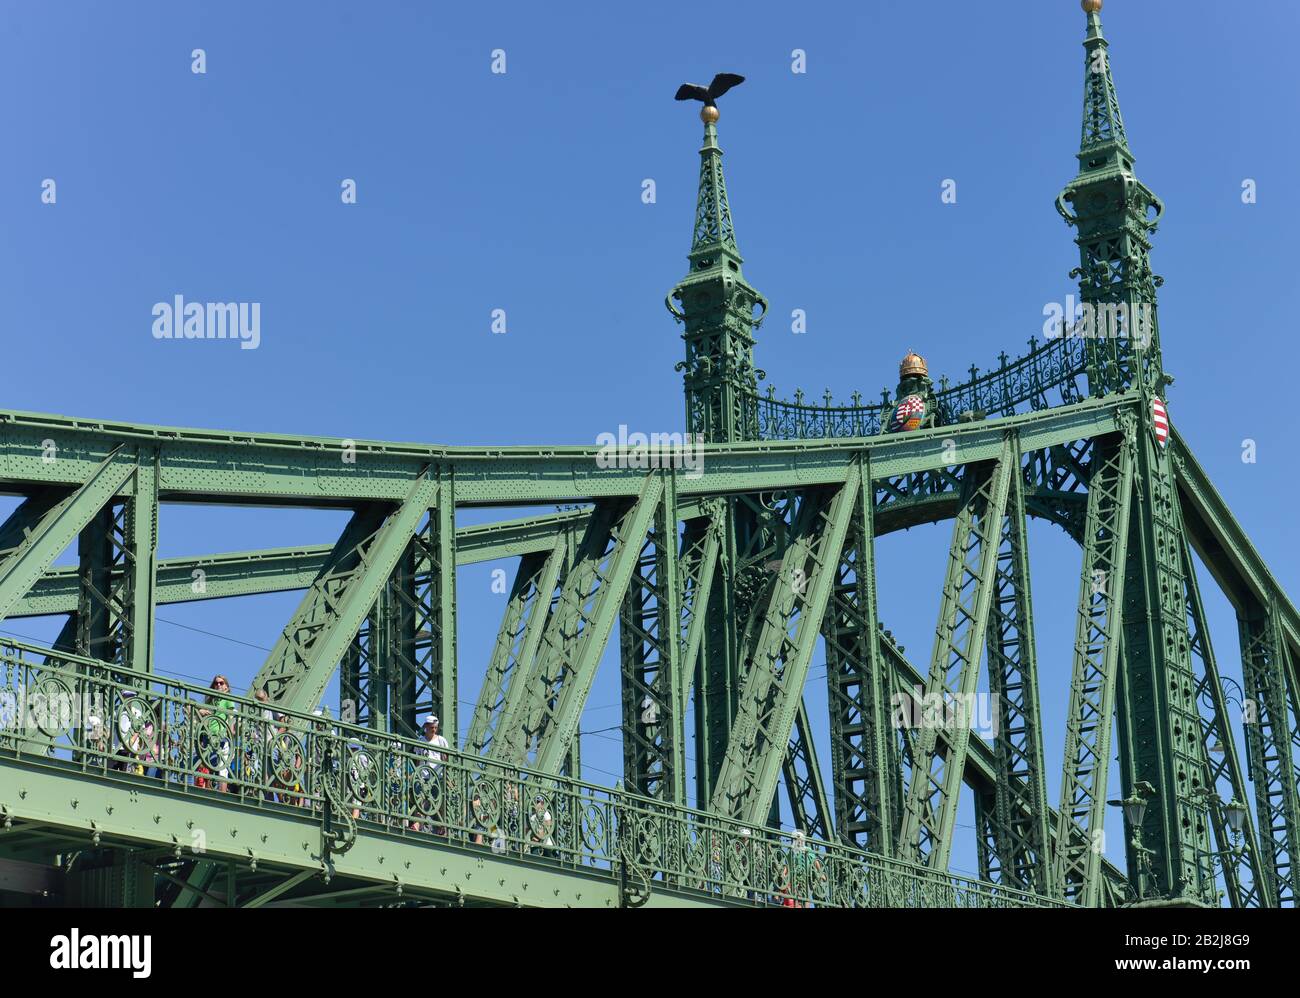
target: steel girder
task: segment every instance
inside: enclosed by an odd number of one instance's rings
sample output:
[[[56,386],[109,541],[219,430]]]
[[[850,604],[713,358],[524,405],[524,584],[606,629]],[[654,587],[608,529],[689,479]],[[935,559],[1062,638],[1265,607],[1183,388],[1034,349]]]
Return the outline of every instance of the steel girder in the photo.
[[[1139,515],[1130,517],[1130,537],[1126,554],[1121,669],[1119,693],[1119,724],[1122,790],[1127,798],[1148,786],[1153,789],[1140,837],[1126,824],[1129,865],[1141,896],[1187,897],[1203,902],[1213,899],[1213,879],[1206,876],[1205,862],[1209,852],[1205,747],[1200,738],[1200,718],[1191,661],[1182,560],[1182,531],[1174,485],[1167,458],[1146,423],[1135,439],[1134,489]]]
[[[1018,470],[1012,441],[1008,440],[997,462],[990,467],[966,466],[962,505],[954,525],[930,671],[925,690],[922,729],[913,739],[913,764],[899,836],[900,856],[941,869],[947,869],[973,716],[979,664],[983,651],[998,561],[999,542],[1011,479]]]
[[[890,494],[889,486],[876,486],[867,463],[861,470],[863,483],[837,569],[831,604],[824,625],[830,717],[832,777],[835,790],[835,824],[843,841],[882,855],[891,855],[901,811],[899,758],[890,725],[891,670],[886,668],[879,632],[874,551],[874,512],[880,501],[879,492]]]
[[[782,771],[794,825],[808,836],[824,841],[833,841],[836,836],[830,801],[824,785],[822,771],[816,752],[812,725],[804,699],[800,697],[796,712],[793,732],[782,763]]]
[[[656,473],[644,476],[641,493],[634,503],[623,501],[598,503],[573,565],[563,581],[557,607],[548,620],[530,673],[517,701],[507,705],[489,755],[493,759],[521,764],[531,759],[540,770],[556,773],[575,739],[585,699],[630,580],[644,538],[664,492],[663,475]]]
[[[119,447],[113,449],[101,462],[89,469],[85,479],[77,483],[71,492],[60,494],[47,490],[23,502],[0,529],[4,549],[0,569],[0,621],[4,618],[23,596],[49,568],[53,561],[105,508],[138,470],[137,457],[131,448]],[[109,583],[98,576],[96,580],[106,592]]]
[[[273,701],[294,709],[315,706],[354,635],[393,573],[422,520],[438,499],[440,483],[432,469],[426,469],[396,511],[374,504],[355,513],[326,562],[252,683],[253,688],[265,688]]]
[[[156,451],[160,500],[353,508],[369,502],[402,503],[427,466],[452,469],[461,505],[537,504],[638,496],[643,474],[635,469],[601,467],[599,447],[451,447],[179,429],[0,411],[0,489],[18,494],[49,486],[79,487],[121,446]],[[750,442],[706,446],[701,475],[679,479],[679,500],[723,494],[842,484],[853,455],[870,450],[878,479],[945,467],[943,441],[952,438],[968,462],[997,459],[1007,429],[1015,429],[1025,452],[1113,432],[1132,394],[1119,393],[1064,407],[1005,418],[871,438]],[[42,443],[48,439],[58,447],[58,461],[42,461]],[[350,448],[356,462],[340,462],[339,455]]]
[[[414,737],[418,733],[421,715],[436,714],[441,720],[441,732],[451,744],[458,744],[458,687],[456,637],[456,562],[453,481],[446,473],[439,482],[437,506],[430,510],[426,521],[410,539],[387,583],[389,673],[393,683],[390,729]]]
[[[1220,588],[1239,614],[1272,604],[1283,635],[1293,654],[1300,650],[1300,614],[1272,573],[1176,429],[1171,427],[1170,445],[1185,531],[1189,540]]]
[[[1190,548],[1184,536],[1181,548],[1188,622],[1193,662],[1201,665],[1197,677],[1196,700],[1204,709],[1199,713],[1201,742],[1206,763],[1205,787],[1214,792],[1207,796],[1220,865],[1229,901],[1233,907],[1275,907],[1277,903],[1261,854],[1254,821],[1246,809],[1240,839],[1230,834],[1221,791],[1227,789],[1228,799],[1245,806],[1249,796],[1229,716],[1227,702],[1212,644]]]
[[[842,488],[805,497],[776,575],[770,583],[752,645],[744,650],[747,663],[735,719],[711,798],[710,810],[756,826],[767,821],[786,749],[790,741],[810,660],[827,606],[854,501],[861,486],[861,467],[853,463]]]
[[[155,603],[161,605],[308,588],[322,571],[333,545],[311,545],[159,560],[157,564]],[[589,513],[585,511],[569,511],[461,527],[456,530],[457,566],[550,551],[557,533],[581,527]],[[14,618],[77,612],[79,581],[77,568],[55,567],[46,572],[8,616]],[[699,502],[691,501],[678,506],[684,519],[695,515]]]
[[[990,833],[979,838],[986,850],[982,870],[989,870],[989,879],[1053,896],[1058,892],[1051,880],[1052,867],[1037,666],[1030,585],[1022,464],[1018,453],[1011,458],[1017,473],[1012,476],[1006,512],[1000,532],[987,638],[990,693],[998,716],[994,748],[998,775],[991,811],[982,807]],[[984,823],[977,820],[977,828],[984,829]]]
[[[688,519],[683,533],[679,575],[682,649],[680,659],[680,667],[683,681],[679,689],[681,701],[674,709],[685,719],[691,689],[701,662],[708,623],[710,602],[713,596],[715,574],[718,566],[727,507],[725,500],[715,499],[707,503],[699,517]]]
[[[1202,541],[1207,536],[1222,536],[1221,533],[1210,534],[1210,530],[1221,531],[1220,522],[1212,519],[1204,513],[1202,506],[1198,506],[1193,502],[1189,507],[1189,495],[1194,495],[1192,491],[1185,483],[1184,479],[1180,474],[1179,481],[1179,488],[1183,491],[1180,497],[1183,501],[1185,507],[1193,509],[1199,518],[1199,522],[1194,526],[1188,530],[1188,536],[1192,538],[1194,543],[1199,537]],[[1283,636],[1282,654],[1283,672],[1284,679],[1287,678],[1289,664],[1286,660],[1286,641],[1290,637],[1290,633],[1287,607],[1289,607],[1289,603],[1284,606],[1279,608],[1278,614],[1279,618],[1278,630]],[[128,475],[128,479],[116,493],[116,509],[113,511],[119,514],[125,514],[125,509],[123,499],[132,496],[137,488],[137,484],[133,480],[132,476]],[[1078,491],[1067,486],[1067,488],[1061,490],[1061,501],[1067,504],[1071,503],[1078,504]],[[1229,593],[1230,598],[1239,598],[1243,588],[1248,588],[1248,581],[1237,581],[1235,590],[1230,590]],[[120,535],[124,534],[125,524],[125,516],[119,515],[115,528],[116,532]],[[683,614],[683,620],[687,622],[685,626],[688,632],[695,623],[697,619],[693,614]],[[170,584],[174,585],[179,589],[184,581],[184,577],[179,575]],[[1262,578],[1264,577],[1251,565],[1250,578]],[[1223,566],[1226,562],[1220,557],[1214,566],[1220,571],[1224,571]],[[798,722],[796,721],[793,731],[795,736],[794,741],[797,747]],[[94,589],[96,593],[101,593],[105,591],[96,581]],[[1035,498],[1039,501],[1045,501],[1044,494],[1040,491]],[[1070,448],[1073,445],[1063,444],[1059,445],[1055,444],[1051,446],[1058,448]],[[903,507],[907,503],[900,503],[898,508],[901,515],[912,515],[902,513]],[[1235,569],[1235,565],[1229,560],[1227,570],[1231,571]],[[1258,557],[1251,552],[1248,552],[1248,557],[1241,560],[1249,561],[1250,558]],[[31,598],[35,599],[44,598],[40,593],[34,593]],[[1209,723],[1208,720],[1197,719],[1197,723],[1203,725]],[[1205,688],[1203,679],[1198,685],[1198,689]],[[789,761],[788,755],[783,761],[781,765],[787,765]],[[895,482],[899,481],[898,476],[894,476],[890,481]],[[112,595],[112,587],[111,584],[107,590],[109,595]],[[932,480],[936,477],[928,473],[924,473]],[[1069,462],[1062,461],[1058,463],[1063,467]],[[1214,760],[1211,760],[1206,764],[1213,767]],[[101,512],[96,515],[102,518],[104,515],[101,508]],[[118,564],[124,564],[119,555]],[[702,635],[700,641],[700,646],[704,644]],[[71,575],[75,578],[77,572],[72,572]],[[1234,553],[1234,559],[1242,556],[1240,556]],[[175,570],[179,572],[180,569],[179,564]],[[1213,526],[1207,528],[1207,522]],[[101,531],[99,536],[103,538],[103,532]],[[1219,578],[1219,572],[1216,572],[1216,578]],[[697,625],[702,629],[704,624]],[[85,534],[82,530],[78,535]],[[1198,651],[1193,653],[1199,655]],[[51,574],[56,575],[59,573],[52,573]],[[66,600],[66,595],[62,599]],[[1195,638],[1192,643],[1195,644]],[[1028,501],[1027,495],[1025,500]],[[253,557],[257,557],[256,553]],[[87,614],[83,616],[91,616]],[[1179,470],[1182,470],[1181,465]],[[177,562],[182,561],[178,559]]]
[[[1288,661],[1277,610],[1274,605],[1255,605],[1238,615],[1247,717],[1244,725],[1250,768],[1273,895],[1281,905],[1296,904],[1296,866],[1300,836],[1296,759],[1293,753],[1294,710],[1288,710]]]
[[[1104,818],[1120,646],[1126,557],[1133,489],[1132,430],[1122,436],[1094,442],[1070,694],[1068,710],[1060,807],[1058,811],[1053,881],[1068,899],[1087,907],[1097,906],[1100,890],[1100,860],[1104,842]]]
[[[685,805],[686,797],[684,704],[687,681],[683,671],[682,602],[688,590],[690,547],[678,552],[679,544],[690,544],[690,538],[680,539],[673,478],[665,476],[663,495],[656,509],[650,531],[643,537],[619,614],[624,787],[639,795]]]
[[[549,551],[529,553],[521,559],[464,744],[466,751],[481,755],[491,745],[498,722],[514,688],[522,690],[523,682],[518,677],[528,675],[544,627],[551,610],[555,587],[572,547],[569,532],[558,534]]]
[[[361,626],[345,651],[340,666],[339,717],[346,722],[369,726],[379,730],[387,730],[390,719],[390,700],[391,686],[388,668],[389,652],[387,645],[388,633],[385,625],[388,618],[387,589],[381,589],[375,605],[364,619]]]

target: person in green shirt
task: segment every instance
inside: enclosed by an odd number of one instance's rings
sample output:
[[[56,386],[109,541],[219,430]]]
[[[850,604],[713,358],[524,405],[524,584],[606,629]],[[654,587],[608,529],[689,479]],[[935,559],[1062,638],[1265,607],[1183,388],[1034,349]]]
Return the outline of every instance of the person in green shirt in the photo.
[[[200,727],[198,736],[200,760],[197,770],[201,775],[196,778],[196,786],[208,787],[207,776],[215,771],[220,780],[215,786],[218,791],[224,793],[228,790],[227,780],[229,776],[228,762],[231,742],[230,715],[235,709],[234,703],[229,699],[230,687],[228,680],[224,675],[216,675],[209,686],[215,693],[204,698],[206,706],[199,708]]]
[[[799,908],[807,907],[808,903],[801,899],[813,894],[815,890],[815,881],[822,871],[819,856],[808,845],[805,834],[802,830],[796,830],[792,836],[792,844],[789,862],[783,872],[783,906]]]

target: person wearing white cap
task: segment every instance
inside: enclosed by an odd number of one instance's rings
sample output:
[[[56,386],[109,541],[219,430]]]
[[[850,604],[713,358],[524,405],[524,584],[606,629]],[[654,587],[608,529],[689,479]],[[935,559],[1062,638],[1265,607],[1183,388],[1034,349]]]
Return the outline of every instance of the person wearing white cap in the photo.
[[[445,749],[449,748],[448,740],[439,733],[440,720],[436,714],[430,714],[423,722],[422,727],[423,737],[430,747],[426,749],[425,753],[431,762],[435,775],[440,774],[443,756],[439,749]],[[419,821],[412,821],[411,828],[415,831],[421,831],[423,824]],[[433,827],[434,834],[445,834],[445,829]]]
[[[436,749],[449,749],[448,739],[439,733],[440,719],[436,714],[431,714],[423,721],[423,734],[426,741],[431,747],[425,752],[437,769],[443,760],[443,754]]]

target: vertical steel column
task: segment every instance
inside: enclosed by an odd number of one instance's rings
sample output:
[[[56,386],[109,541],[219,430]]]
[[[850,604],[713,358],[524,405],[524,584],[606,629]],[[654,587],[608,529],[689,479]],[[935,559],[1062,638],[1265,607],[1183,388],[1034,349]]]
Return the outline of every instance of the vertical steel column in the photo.
[[[1013,471],[1013,443],[1005,441],[1001,457],[987,466],[967,466],[963,483],[961,508],[954,522],[945,582],[922,713],[922,730],[914,737],[914,762],[899,837],[899,853],[905,858],[944,870],[948,866],[977,690],[979,662],[982,656],[998,558],[999,539]]]
[[[999,541],[995,582],[987,633],[990,691],[998,717],[994,748],[997,776],[992,813],[991,865],[996,866],[1000,882],[1048,895],[1054,894],[1042,734],[1029,569],[1022,466],[1018,447],[1012,458],[1013,476]]]
[[[1200,661],[1201,669],[1197,679],[1196,699],[1202,707],[1200,741],[1207,771],[1204,785],[1212,792],[1208,798],[1213,829],[1228,897],[1233,907],[1268,907],[1276,904],[1262,858],[1253,820],[1246,810],[1240,842],[1235,840],[1230,833],[1218,787],[1226,784],[1231,799],[1245,806],[1249,797],[1234,738],[1227,703],[1210,637],[1190,548],[1184,536],[1182,559],[1186,588],[1187,614],[1194,662]]]
[[[671,472],[661,472],[665,487],[649,536],[644,540],[620,612],[620,629],[624,765],[624,786],[633,792],[683,805],[686,801],[684,719],[680,711],[686,682],[682,674],[682,589],[690,568],[679,564],[675,481]]]
[[[1238,611],[1238,624],[1241,644],[1246,715],[1244,724],[1249,769],[1255,792],[1257,809],[1273,895],[1280,906],[1296,905],[1296,862],[1300,841],[1300,799],[1288,717],[1285,646],[1276,605],[1270,600],[1267,606],[1254,598]]]
[[[1115,715],[1115,702],[1130,514],[1133,493],[1132,450],[1133,426],[1130,418],[1125,434],[1094,442],[1084,534],[1084,545],[1065,745],[1061,797],[1055,841],[1054,882],[1067,898],[1087,907],[1096,907],[1100,898],[1100,861],[1104,846],[1104,824],[1111,739]]]
[[[832,771],[836,827],[843,842],[883,855],[891,855],[900,815],[897,805],[898,764],[891,728],[889,697],[891,685],[882,653],[878,616],[874,546],[875,484],[871,475],[868,454],[859,458],[862,483],[839,564],[824,633],[826,652]]]
[[[1186,609],[1186,584],[1182,569],[1183,536],[1170,460],[1155,439],[1143,410],[1135,463],[1136,515],[1131,518],[1126,567],[1122,657],[1124,710],[1121,716],[1121,772],[1126,797],[1141,783],[1154,788],[1141,832],[1141,847],[1149,852],[1139,857],[1133,829],[1126,829],[1130,871],[1136,872],[1144,893],[1213,901],[1214,889],[1201,860],[1209,852],[1206,771]]]

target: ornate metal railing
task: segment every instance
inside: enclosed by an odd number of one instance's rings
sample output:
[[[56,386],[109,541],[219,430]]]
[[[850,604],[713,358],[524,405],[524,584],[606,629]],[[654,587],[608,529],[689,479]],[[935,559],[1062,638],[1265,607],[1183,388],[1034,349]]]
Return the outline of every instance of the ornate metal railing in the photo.
[[[338,722],[328,717],[287,712],[235,696],[214,699],[212,691],[156,676],[126,674],[100,662],[6,640],[0,649],[0,759],[64,768],[128,787],[146,785],[320,821],[337,852],[345,852],[357,834],[393,835],[446,847],[487,850],[518,861],[600,872],[620,880],[631,893],[662,890],[717,896],[757,905],[860,907],[1036,907],[1061,903],[1003,887],[873,856],[836,843],[796,841],[789,836],[575,780],[542,774],[443,749],[431,757],[429,744]]]
[[[1026,411],[1038,411],[1057,404],[1067,404],[1085,398],[1086,390],[1080,381],[1086,374],[1086,341],[1077,335],[1049,340],[1045,347],[1031,338],[1029,353],[1012,360],[1003,352],[997,368],[983,375],[973,365],[969,380],[951,387],[941,378],[935,397],[940,425],[956,423],[971,415],[1007,416]],[[769,387],[767,396],[749,395],[743,400],[750,418],[741,425],[759,425],[759,439],[810,439],[836,437],[873,436],[879,434],[892,403],[886,390],[881,403],[862,405],[860,393],[854,393],[851,405],[835,406],[828,390],[821,405],[804,403],[802,392],[796,392],[795,402],[775,399],[775,389]]]

